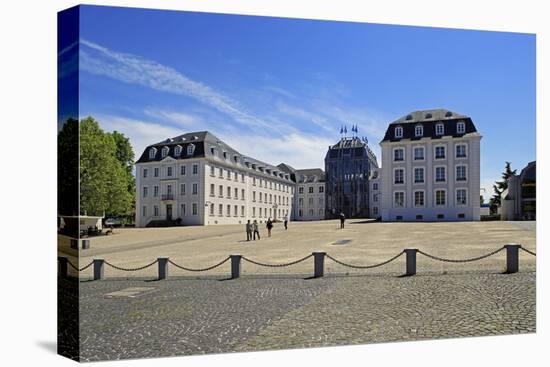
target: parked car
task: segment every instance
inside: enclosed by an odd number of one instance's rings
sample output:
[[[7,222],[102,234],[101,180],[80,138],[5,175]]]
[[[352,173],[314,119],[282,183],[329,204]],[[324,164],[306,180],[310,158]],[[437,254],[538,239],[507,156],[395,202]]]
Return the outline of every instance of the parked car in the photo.
[[[105,226],[114,227],[119,227],[124,225],[124,219],[120,217],[110,217],[105,220]]]

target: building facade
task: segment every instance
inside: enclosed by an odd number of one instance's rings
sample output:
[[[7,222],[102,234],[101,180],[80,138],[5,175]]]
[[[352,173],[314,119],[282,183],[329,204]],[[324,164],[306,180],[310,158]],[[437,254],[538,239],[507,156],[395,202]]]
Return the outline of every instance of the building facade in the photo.
[[[507,180],[508,188],[501,193],[501,220],[536,220],[536,162],[532,161],[524,168],[519,175],[513,175]]]
[[[294,206],[293,216],[294,220],[301,220],[308,221],[325,219],[325,175],[322,169],[305,169],[296,171],[296,184]]]
[[[294,186],[289,174],[279,168],[241,154],[209,132],[205,131],[185,134],[148,146],[136,163],[136,227],[160,225],[193,225],[244,224],[248,219],[263,222],[270,218],[279,220],[292,213]]]
[[[376,157],[366,142],[358,137],[341,138],[338,143],[329,147],[325,157],[325,210],[327,219],[336,218],[342,211],[347,218],[355,217],[369,217],[369,179],[372,170],[378,168],[378,165]]]
[[[415,111],[389,124],[388,128],[381,143],[382,155],[382,169],[379,175],[379,183],[381,191],[380,202],[380,216],[383,221],[439,221],[480,220],[480,204],[479,200],[480,182],[480,143],[481,137],[470,117],[442,109],[431,110]]]

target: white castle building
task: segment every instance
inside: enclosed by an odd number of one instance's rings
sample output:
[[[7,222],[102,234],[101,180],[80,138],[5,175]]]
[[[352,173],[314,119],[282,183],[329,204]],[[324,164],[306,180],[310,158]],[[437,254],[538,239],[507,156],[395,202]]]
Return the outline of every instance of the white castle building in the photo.
[[[302,221],[306,221],[321,220],[325,219],[325,172],[321,169],[317,168],[311,169],[296,169],[286,164],[279,164],[278,167],[291,175],[291,179],[295,182],[295,191],[293,209],[291,216],[291,220]]]
[[[292,213],[294,186],[289,174],[279,168],[241,154],[209,132],[205,131],[185,134],[148,146],[136,163],[136,227],[163,225],[176,225],[244,224],[248,219],[263,222],[269,218],[281,220],[284,216]]]
[[[372,215],[379,211],[382,221],[437,221],[480,220],[480,135],[469,117],[442,109],[413,112],[389,124],[384,137],[380,144],[382,151],[382,168],[374,172],[371,183]]]

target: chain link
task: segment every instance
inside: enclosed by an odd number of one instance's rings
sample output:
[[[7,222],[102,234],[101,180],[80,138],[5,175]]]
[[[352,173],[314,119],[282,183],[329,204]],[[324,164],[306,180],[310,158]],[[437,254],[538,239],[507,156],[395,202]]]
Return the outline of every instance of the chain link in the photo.
[[[534,256],[536,256],[536,253],[529,250],[521,246],[520,248],[524,251]]]
[[[78,272],[84,271],[85,270],[90,267],[93,263],[93,261],[91,262],[87,265],[82,268],[79,268],[72,263],[72,262],[67,260],[67,262],[72,268]]]
[[[255,261],[247,258],[243,256],[242,259],[256,265],[266,267],[274,267],[272,268],[281,267],[285,267],[297,264],[308,259],[314,255],[310,254],[305,257],[302,258],[288,263],[280,264],[268,264]]]
[[[383,262],[377,264],[369,265],[356,265],[345,263],[332,257],[331,255],[327,254],[326,253],[326,257],[337,263],[346,267],[348,267],[358,269],[369,269],[379,267],[387,264],[395,260],[401,256],[405,251],[403,251],[391,258]]]
[[[484,255],[478,257],[466,259],[448,259],[439,257],[426,253],[421,250],[418,250],[418,254],[419,253],[431,259],[443,262],[456,263],[464,263],[476,261],[484,259],[496,254],[497,253],[505,249],[503,247]]]
[[[112,264],[106,261],[104,261],[105,264],[117,270],[129,272],[143,270],[147,268],[152,266],[158,262],[158,260],[156,260],[151,263],[141,267],[133,268],[123,268]]]
[[[177,264],[170,260],[168,260],[169,263],[174,266],[180,269],[193,272],[202,272],[212,270],[220,266],[226,262],[232,257],[229,256],[220,262],[212,266],[205,268],[195,268],[197,269],[192,268],[188,268],[181,265]]]

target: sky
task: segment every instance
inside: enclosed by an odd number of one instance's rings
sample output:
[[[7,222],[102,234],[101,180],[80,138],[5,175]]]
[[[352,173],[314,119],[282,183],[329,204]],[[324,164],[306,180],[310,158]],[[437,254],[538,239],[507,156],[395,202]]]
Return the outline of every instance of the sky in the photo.
[[[94,116],[106,132],[116,130],[128,136],[138,158],[147,145],[187,132],[209,130],[241,153],[275,165],[283,161],[297,168],[323,168],[327,147],[339,141],[341,125],[358,125],[359,136],[365,136],[380,162],[380,142],[389,123],[414,110],[442,108],[470,116],[481,135],[481,185],[488,200],[492,192],[492,185],[499,177],[507,160],[519,171],[530,161],[535,160],[535,81],[535,35],[526,34],[264,17],[106,7],[82,6],[80,16],[80,34],[79,51],[80,118]],[[60,79],[75,68],[61,67]]]

